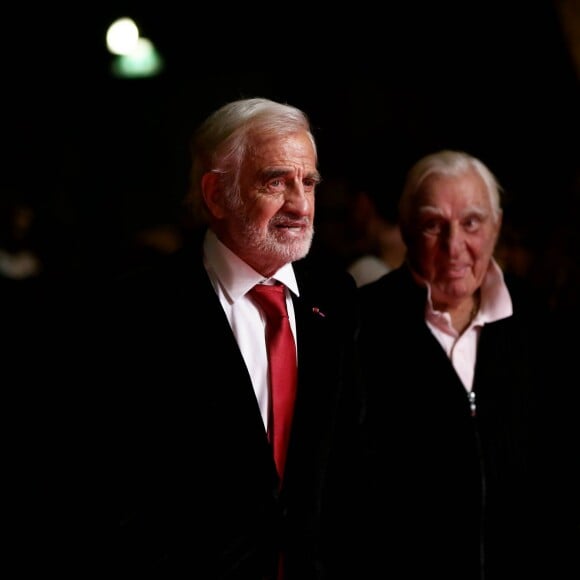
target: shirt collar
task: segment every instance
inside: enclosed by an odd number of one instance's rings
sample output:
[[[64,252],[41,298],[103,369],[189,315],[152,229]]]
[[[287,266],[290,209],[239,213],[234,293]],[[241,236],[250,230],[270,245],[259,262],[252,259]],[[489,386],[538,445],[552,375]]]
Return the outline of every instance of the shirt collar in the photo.
[[[203,244],[204,258],[204,263],[213,283],[219,283],[230,303],[234,303],[238,299],[246,294],[251,288],[257,284],[276,280],[288,287],[295,295],[299,295],[298,286],[292,264],[288,263],[281,267],[274,275],[267,279],[262,276],[220,241],[212,230],[208,229],[205,235]]]
[[[474,322],[493,322],[505,318],[507,318],[513,314],[513,306],[509,291],[505,282],[503,273],[497,262],[492,258],[491,262],[481,287],[481,301],[479,311],[475,318]]]

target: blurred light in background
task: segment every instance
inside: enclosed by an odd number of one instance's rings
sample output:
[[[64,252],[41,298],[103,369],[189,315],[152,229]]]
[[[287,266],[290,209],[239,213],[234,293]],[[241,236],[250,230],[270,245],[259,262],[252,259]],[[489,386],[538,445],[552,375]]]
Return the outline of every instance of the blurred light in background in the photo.
[[[123,55],[130,54],[136,47],[139,37],[139,30],[135,22],[131,19],[127,17],[123,17],[113,22],[109,27],[106,34],[106,41],[108,50],[113,54],[118,55]]]
[[[114,76],[121,78],[138,78],[151,77],[160,73],[163,68],[163,60],[151,40],[141,36],[137,24],[130,18],[125,17],[115,20],[109,27],[106,34],[107,50],[115,56],[110,70]]]

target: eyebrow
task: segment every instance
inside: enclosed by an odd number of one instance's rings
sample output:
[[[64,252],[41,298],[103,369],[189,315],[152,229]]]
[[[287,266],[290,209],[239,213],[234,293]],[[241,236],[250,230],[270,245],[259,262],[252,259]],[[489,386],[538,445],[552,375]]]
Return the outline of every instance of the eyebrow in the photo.
[[[461,218],[469,215],[476,215],[483,218],[490,214],[489,210],[481,207],[472,205],[468,207],[461,213]],[[444,217],[443,210],[435,206],[429,205],[425,205],[418,207],[418,214],[430,214],[439,216]]]
[[[263,169],[261,173],[262,177],[268,180],[274,178],[281,177],[289,174],[294,173],[294,169],[289,167],[279,167],[275,168],[269,168]],[[320,173],[316,170],[305,173],[304,178],[313,180],[320,184],[322,179]]]

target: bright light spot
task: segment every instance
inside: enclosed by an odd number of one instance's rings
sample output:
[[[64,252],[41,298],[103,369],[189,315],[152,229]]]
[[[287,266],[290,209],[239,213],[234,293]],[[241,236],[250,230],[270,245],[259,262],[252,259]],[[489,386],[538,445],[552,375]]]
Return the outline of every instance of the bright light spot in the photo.
[[[108,29],[106,36],[107,47],[110,52],[117,55],[124,55],[132,53],[136,48],[139,41],[139,31],[137,26],[132,19],[125,17],[119,19],[112,23]]]

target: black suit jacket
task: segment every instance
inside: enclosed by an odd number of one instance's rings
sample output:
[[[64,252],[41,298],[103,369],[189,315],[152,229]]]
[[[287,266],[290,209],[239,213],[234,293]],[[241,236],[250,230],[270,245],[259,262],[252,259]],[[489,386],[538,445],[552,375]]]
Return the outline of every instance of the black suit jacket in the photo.
[[[120,483],[122,507],[120,550],[121,566],[126,573],[144,572],[161,576],[178,573],[201,578],[271,578],[278,549],[285,552],[286,579],[328,578],[343,566],[330,554],[341,555],[352,531],[339,532],[349,513],[348,504],[354,497],[348,481],[357,470],[350,461],[358,460],[354,447],[361,418],[362,400],[355,384],[354,342],[357,325],[356,292],[353,280],[342,272],[330,272],[305,260],[294,264],[301,295],[294,299],[298,340],[299,372],[297,398],[284,482],[281,488],[249,375],[229,324],[204,268],[199,248],[187,248],[152,267],[125,277],[114,290],[107,309],[115,346],[115,372],[120,385]]]
[[[441,577],[450,580],[490,580],[538,577],[571,578],[574,539],[578,530],[568,466],[574,456],[562,450],[572,450],[568,436],[559,427],[554,410],[566,411],[549,346],[555,336],[547,330],[542,304],[511,284],[514,316],[483,326],[479,340],[473,389],[477,403],[476,416],[472,416],[466,391],[443,349],[424,323],[426,291],[415,283],[406,265],[359,289],[362,312],[360,349],[368,387],[369,424],[374,444],[375,467],[369,499],[370,527],[391,529],[386,542],[373,535],[369,540],[370,577],[380,577],[387,562],[401,579]]]

